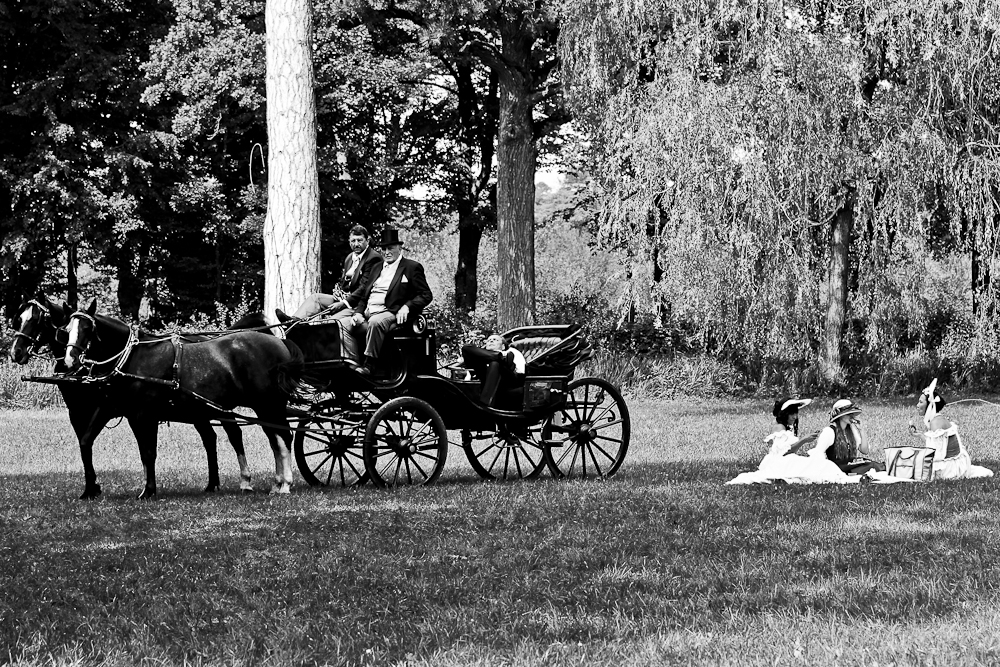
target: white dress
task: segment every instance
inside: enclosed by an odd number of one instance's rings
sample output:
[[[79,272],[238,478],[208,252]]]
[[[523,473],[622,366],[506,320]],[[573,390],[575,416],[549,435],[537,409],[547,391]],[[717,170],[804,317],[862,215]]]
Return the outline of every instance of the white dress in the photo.
[[[741,484],[770,483],[777,480],[797,484],[830,483],[847,483],[854,480],[826,457],[826,448],[817,446],[810,449],[806,455],[786,453],[800,440],[790,431],[782,430],[771,434],[763,440],[770,448],[756,471],[742,473],[726,484]]]
[[[933,466],[933,479],[940,480],[985,477],[993,477],[993,471],[982,466],[973,465],[959,434],[957,424],[949,421],[949,427],[925,432],[921,434],[925,440],[926,446],[935,450]]]

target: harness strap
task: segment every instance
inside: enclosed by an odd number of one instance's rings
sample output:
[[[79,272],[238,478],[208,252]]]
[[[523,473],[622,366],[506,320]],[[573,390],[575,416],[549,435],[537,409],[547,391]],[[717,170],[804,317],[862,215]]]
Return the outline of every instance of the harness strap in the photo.
[[[172,368],[172,374],[173,384],[176,388],[180,388],[180,372],[183,349],[183,345],[177,335],[170,338],[175,350],[173,367]]]

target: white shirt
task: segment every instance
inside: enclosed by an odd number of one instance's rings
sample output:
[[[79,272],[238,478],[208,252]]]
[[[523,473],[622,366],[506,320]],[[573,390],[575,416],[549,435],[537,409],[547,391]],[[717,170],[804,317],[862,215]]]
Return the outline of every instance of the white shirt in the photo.
[[[380,274],[374,283],[368,302],[368,313],[371,315],[386,311],[385,300],[389,286],[394,278],[402,258],[402,252],[399,256],[392,264],[384,263]]]
[[[359,266],[361,255],[356,253],[352,253],[352,264],[350,268],[345,272],[345,277],[349,280],[353,277]]]
[[[513,361],[516,374],[525,375],[526,366],[526,362],[522,353],[514,347],[509,347],[505,352],[510,352],[513,357]]]

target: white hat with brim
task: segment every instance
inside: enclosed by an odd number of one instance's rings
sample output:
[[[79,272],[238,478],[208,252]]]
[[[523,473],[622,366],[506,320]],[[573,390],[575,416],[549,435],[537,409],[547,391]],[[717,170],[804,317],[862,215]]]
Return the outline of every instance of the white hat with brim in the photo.
[[[834,403],[831,413],[830,422],[831,424],[839,419],[849,415],[861,413],[862,409],[851,401],[847,399],[841,399]]]
[[[804,399],[795,398],[786,400],[781,406],[780,410],[783,412],[793,407],[797,409],[804,407],[810,404],[813,400],[808,398]]]

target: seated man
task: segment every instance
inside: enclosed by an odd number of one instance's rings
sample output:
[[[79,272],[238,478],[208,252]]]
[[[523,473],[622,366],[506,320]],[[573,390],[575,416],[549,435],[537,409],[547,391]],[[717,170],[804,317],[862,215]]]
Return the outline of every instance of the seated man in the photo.
[[[470,344],[462,347],[462,355],[464,364],[482,384],[481,401],[488,406],[492,406],[501,383],[508,387],[515,387],[523,384],[526,366],[525,357],[515,348],[511,347],[505,338],[498,333],[494,333],[487,338],[484,349]]]
[[[381,266],[382,260],[381,254],[369,245],[369,234],[367,229],[359,224],[350,229],[348,241],[352,251],[345,259],[341,276],[337,284],[336,294],[313,293],[304,301],[291,317],[279,309],[275,311],[279,322],[285,322],[295,318],[306,318],[329,308],[334,319],[349,318],[354,314],[353,307],[358,303],[366,286],[365,279],[375,266]]]
[[[423,267],[417,262],[403,257],[403,244],[398,235],[398,230],[386,229],[383,233],[377,245],[383,250],[384,260],[381,266],[376,266],[367,278],[352,319],[342,321],[353,326],[351,333],[364,340],[364,362],[358,372],[366,375],[371,373],[375,360],[379,355],[384,340],[389,331],[420,313],[432,300],[432,294],[425,277]]]

